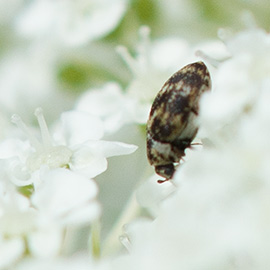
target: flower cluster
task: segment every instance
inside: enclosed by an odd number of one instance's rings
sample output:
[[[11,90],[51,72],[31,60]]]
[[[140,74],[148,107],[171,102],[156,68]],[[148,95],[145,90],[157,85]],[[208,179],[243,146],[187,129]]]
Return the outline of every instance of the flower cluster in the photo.
[[[95,117],[83,112],[75,111],[64,112],[61,116],[61,123],[55,123],[55,140],[51,137],[41,108],[37,108],[35,112],[40,128],[41,142],[36,138],[33,130],[30,130],[17,113],[12,116],[12,120],[27,136],[29,140],[23,141],[19,137],[5,140],[1,144],[1,218],[1,249],[8,254],[0,262],[0,266],[5,266],[13,263],[29,253],[33,257],[50,257],[61,253],[66,229],[74,228],[97,222],[100,217],[101,209],[100,204],[97,200],[98,188],[93,178],[106,170],[107,166],[107,158],[111,156],[130,154],[136,150],[136,146],[119,142],[105,141],[101,139],[103,135],[103,128],[102,121]]]
[[[0,105],[0,270],[85,269],[108,270],[140,269],[173,270],[184,269],[253,270],[270,268],[268,252],[269,234],[270,150],[268,146],[270,115],[270,35],[265,29],[269,29],[269,6],[266,0],[250,1],[229,1],[225,6],[213,1],[181,0],[156,1],[106,0],[77,0],[38,0],[0,1]],[[164,83],[175,71],[195,61],[204,61],[211,74],[212,90],[202,95],[199,108],[197,141],[187,149],[172,179],[161,184],[146,158],[146,124],[152,102]]]

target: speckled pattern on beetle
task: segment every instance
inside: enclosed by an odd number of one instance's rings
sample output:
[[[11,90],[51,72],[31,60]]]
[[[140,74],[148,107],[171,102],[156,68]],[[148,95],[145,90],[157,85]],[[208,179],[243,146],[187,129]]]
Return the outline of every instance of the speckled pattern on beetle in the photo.
[[[198,125],[197,120],[199,109],[199,101],[202,94],[206,91],[210,90],[211,86],[211,81],[209,71],[203,62],[195,62],[184,67],[170,77],[158,93],[152,105],[147,125],[147,156],[151,165],[155,166],[155,172],[166,179],[157,181],[160,183],[171,179],[175,171],[175,168],[179,163],[182,157],[185,156],[185,149],[190,146],[198,131]]]

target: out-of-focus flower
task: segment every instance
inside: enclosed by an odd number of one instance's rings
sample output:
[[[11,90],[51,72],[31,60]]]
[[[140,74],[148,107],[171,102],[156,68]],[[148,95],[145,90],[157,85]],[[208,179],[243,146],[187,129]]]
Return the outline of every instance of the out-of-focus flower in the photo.
[[[96,261],[89,257],[89,254],[84,254],[86,253],[80,254],[80,253],[67,257],[69,258],[61,257],[50,259],[32,259],[30,258],[26,259],[19,265],[14,269],[19,270],[48,270],[46,269],[55,270],[74,270],[78,269],[83,270],[93,269],[98,270],[109,270],[109,268],[106,263],[105,263],[101,261]]]
[[[128,94],[124,93],[120,86],[116,83],[112,82],[105,84],[102,88],[96,89],[92,89],[82,94],[78,101],[76,105],[77,110],[89,113],[98,117],[102,120],[104,124],[104,128],[106,133],[112,133],[118,131],[124,124],[129,123],[136,121],[135,116],[132,114],[138,106],[138,102],[134,99],[131,98]]]
[[[8,189],[5,186],[3,182],[1,182],[0,216],[0,249],[1,253],[0,260],[0,269],[3,269],[13,263],[21,257],[24,253],[26,249],[24,238],[36,228],[36,215],[35,210],[30,208],[30,204],[28,199],[17,193],[12,188]]]
[[[1,179],[0,186],[1,197],[0,202],[0,248],[1,252],[0,261],[0,269],[12,265],[27,255],[40,258],[51,258],[60,253],[65,235],[65,229],[69,226],[83,226],[88,225],[97,220],[100,216],[100,207],[96,200],[97,192],[97,185],[92,180],[65,169],[56,169],[54,170],[45,170],[41,173],[42,183],[35,188],[35,192],[29,199],[16,192],[10,182],[5,182],[7,179]]]
[[[14,20],[14,18],[21,9],[23,5],[24,0],[14,0],[8,1],[8,2],[4,0],[0,0],[0,17],[1,27],[6,24],[10,23],[10,21]]]
[[[136,193],[136,197],[137,201],[142,208],[147,209],[148,213],[153,217],[159,216],[158,215],[159,211],[163,201],[168,197],[175,191],[176,187],[171,181],[164,182],[162,185],[157,185],[157,181],[161,178],[157,175],[153,175],[152,177],[145,182],[137,189]]]
[[[41,181],[40,185],[37,186],[34,193],[31,198],[31,201],[34,207],[40,211],[46,218],[51,220],[61,226],[86,224],[96,220],[100,214],[100,205],[95,201],[98,191],[96,183],[92,180],[86,177],[62,168],[58,168],[53,170],[46,170],[40,174]]]
[[[97,0],[93,1],[81,0],[74,1],[70,0],[51,1],[43,0],[33,1],[25,8],[25,10],[19,18],[17,24],[18,31],[25,35],[40,38],[47,38],[61,42],[68,45],[82,45],[92,40],[100,38],[111,32],[119,23],[125,12],[127,4],[127,0]]]
[[[30,202],[27,198],[16,192],[9,182],[6,189],[1,191],[0,214],[0,248],[1,252],[0,261],[0,268],[3,269],[13,264],[27,254],[38,255],[43,257],[54,256],[58,253],[62,243],[63,231],[57,223],[48,222],[48,218],[45,219],[37,209],[32,207]],[[46,237],[41,242],[41,235],[45,235]],[[3,179],[1,179],[1,185],[3,185]],[[33,240],[37,244],[33,246]]]
[[[99,116],[104,122],[106,132],[111,133],[117,131],[121,126],[127,123],[134,123],[145,124],[148,116],[153,99],[162,86],[172,73],[176,71],[189,62],[195,59],[194,51],[189,46],[187,42],[179,38],[174,37],[161,39],[151,42],[149,37],[150,31],[149,27],[144,26],[139,29],[140,38],[135,57],[131,56],[125,47],[120,46],[116,49],[126,63],[132,74],[132,80],[125,90],[122,90],[118,84],[113,82],[109,83],[98,89],[91,89],[82,95],[77,103],[77,109]]]
[[[44,170],[40,173],[41,183],[35,186],[35,190],[31,198],[31,202],[33,206],[39,213],[38,226],[38,230],[34,231],[29,237],[28,244],[31,249],[31,255],[35,257],[55,257],[56,253],[60,254],[62,250],[65,237],[65,230],[68,228],[78,228],[82,226],[92,225],[100,216],[101,212],[101,208],[96,198],[98,191],[96,183],[93,180],[77,174],[69,170],[58,168],[59,169],[48,170]],[[51,245],[55,242],[55,248]]]
[[[172,73],[176,71],[192,59],[192,51],[187,42],[184,40],[177,38],[169,38],[158,40],[152,43],[149,38],[150,30],[148,27],[144,26],[139,29],[140,40],[137,47],[136,56],[133,58],[125,47],[121,46],[117,48],[118,52],[126,63],[131,72],[133,77],[126,90],[127,95],[134,100],[137,100],[138,104],[133,113],[137,122],[140,123],[146,123],[152,101],[159,90]]]
[[[156,30],[162,35],[180,35],[189,40],[197,42],[209,38],[215,38],[218,30],[222,27],[230,27],[231,29],[240,30],[245,23],[247,12],[251,13],[256,19],[260,26],[267,28],[269,27],[269,19],[268,15],[270,8],[266,0],[257,0],[259,1],[251,0],[247,1],[237,0],[229,0],[225,6],[222,2],[208,0],[204,1],[194,0],[169,0],[165,2],[160,0],[157,6],[159,13],[160,24],[163,27],[160,27]]]
[[[8,171],[15,184],[20,185],[27,185],[32,184],[36,175],[43,166],[48,167],[52,169],[57,168],[68,168],[87,177],[92,178],[106,170],[107,166],[107,158],[113,156],[129,154],[135,151],[137,147],[119,142],[114,142],[102,141],[103,131],[102,122],[97,118],[86,113],[75,111],[63,113],[61,117],[62,122],[61,131],[56,141],[52,139],[45,121],[41,108],[37,108],[35,114],[39,123],[42,141],[38,141],[32,133],[27,127],[18,115],[13,115],[12,121],[26,134],[29,140],[27,143],[11,141],[11,145],[15,143],[20,146],[21,152],[14,149],[14,147],[5,147],[6,143],[3,143],[2,154],[2,158],[10,158]],[[14,150],[18,153],[14,156]]]
[[[217,133],[219,138],[229,136],[231,131],[227,125],[238,125],[238,118],[249,114],[254,108],[258,99],[269,84],[270,66],[268,59],[270,60],[270,35],[261,29],[251,29],[240,33],[235,36],[225,40],[229,51],[232,57],[219,65],[215,78],[215,85],[214,94],[210,93],[203,97],[200,115],[204,126],[208,133]],[[235,122],[230,120],[235,118]]]
[[[23,118],[32,120],[33,111],[37,106],[41,106],[46,109],[51,113],[50,118],[66,106],[64,97],[60,95],[60,92],[56,90],[57,84],[56,76],[55,55],[56,53],[51,46],[44,46],[44,44],[38,43],[19,49],[12,49],[2,56],[0,62],[0,102],[2,111],[9,115],[15,112],[21,115]]]

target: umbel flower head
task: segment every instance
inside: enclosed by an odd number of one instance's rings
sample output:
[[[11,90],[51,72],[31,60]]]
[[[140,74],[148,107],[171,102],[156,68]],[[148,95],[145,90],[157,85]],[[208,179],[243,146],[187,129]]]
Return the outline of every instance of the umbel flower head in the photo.
[[[18,115],[13,115],[12,120],[27,136],[30,144],[19,142],[22,152],[16,153],[17,156],[9,158],[9,172],[14,183],[18,185],[28,185],[34,182],[33,176],[36,176],[41,168],[46,167],[51,169],[60,168],[66,168],[90,178],[94,177],[107,169],[107,158],[111,156],[130,154],[136,150],[136,146],[118,142],[110,142],[100,140],[103,135],[103,128],[102,123],[98,118],[82,112],[76,111],[71,111],[63,113],[61,117],[62,124],[59,128],[61,131],[57,141],[51,137],[43,115],[42,108],[38,108],[35,112],[39,125],[42,140],[40,141],[36,138]],[[13,153],[3,153],[7,156]]]

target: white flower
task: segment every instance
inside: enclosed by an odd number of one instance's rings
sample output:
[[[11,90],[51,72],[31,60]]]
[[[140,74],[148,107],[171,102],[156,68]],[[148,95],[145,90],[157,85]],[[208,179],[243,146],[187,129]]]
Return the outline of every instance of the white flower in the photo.
[[[2,239],[2,237],[1,236],[0,243],[0,250],[1,254],[0,265],[0,269],[5,269],[16,262],[17,260],[21,258],[22,254],[23,254],[25,249],[24,244],[22,239]]]
[[[170,181],[165,182],[161,185],[157,185],[157,181],[161,178],[157,175],[153,175],[153,176],[140,186],[136,192],[136,195],[137,201],[141,207],[145,208],[154,218],[158,215],[160,208],[160,206],[164,200],[174,192],[175,188],[174,184]]]
[[[133,78],[127,89],[127,94],[132,98],[138,101],[138,105],[133,112],[138,123],[146,123],[152,101],[159,90],[172,73],[176,71],[189,62],[192,57],[192,52],[185,40],[174,38],[169,38],[157,40],[151,44],[149,39],[150,29],[144,26],[139,29],[140,40],[137,47],[136,56],[133,58],[125,47],[119,46],[117,49],[130,70],[132,74]]]
[[[42,166],[46,166],[52,169],[56,168],[67,167],[90,178],[95,176],[106,170],[107,166],[107,158],[112,156],[129,154],[135,151],[137,147],[133,145],[130,145],[118,142],[109,142],[100,140],[103,134],[102,124],[99,119],[86,113],[76,111],[63,113],[61,117],[63,123],[61,133],[57,140],[52,139],[48,130],[41,108],[37,108],[35,112],[40,127],[42,142],[38,141],[32,133],[27,127],[18,115],[13,115],[12,121],[26,134],[32,147],[27,144],[22,146],[23,152],[17,153],[17,157],[10,158],[9,171],[14,183],[18,185],[27,185],[32,184]],[[3,153],[7,158],[8,154]],[[3,147],[6,142],[2,143]]]
[[[73,152],[69,166],[70,166],[71,170],[81,173],[89,177],[94,177],[107,169],[107,158],[114,156],[132,154],[137,148],[137,146],[114,141],[107,141],[101,140],[103,133],[103,124],[99,119],[85,112],[77,111],[71,111],[62,114],[61,118],[63,125],[63,134],[65,134],[66,144],[70,146]]]
[[[1,253],[0,260],[0,269],[5,269],[3,268],[10,265],[22,257],[26,249],[24,238],[36,228],[36,215],[34,209],[31,209],[29,201],[21,195],[17,194],[13,189],[8,189],[3,190],[3,184],[1,181],[1,188],[0,211],[0,249]]]
[[[100,206],[96,199],[98,189],[94,181],[71,171],[66,169],[56,169],[54,170],[43,170],[40,175],[41,183],[35,186],[34,194],[29,199],[16,192],[13,185],[1,176],[0,189],[0,248],[1,252],[0,261],[0,269],[13,264],[20,260],[27,254],[34,257],[45,258],[51,258],[61,253],[65,236],[65,230],[71,226],[74,228],[91,224],[97,220],[100,216]]]
[[[77,110],[87,112],[91,114],[101,118],[104,123],[105,132],[110,133],[116,132],[122,126],[127,123],[133,122],[136,120],[134,115],[132,115],[132,111],[135,111],[138,105],[136,100],[125,94],[121,88],[117,83],[112,82],[110,83],[106,83],[102,88],[96,89],[91,89],[83,94],[82,94],[77,103],[76,108]]]
[[[27,36],[43,37],[58,40],[68,45],[82,45],[94,39],[101,38],[113,30],[117,26],[125,12],[127,1],[125,0],[97,0],[93,1],[81,0],[74,1],[70,0],[51,1],[45,0],[41,0],[37,1],[33,1],[27,6],[21,16],[18,20],[17,25],[18,31]]]
[[[20,114],[24,118],[32,121],[33,111],[37,106],[37,103],[50,113],[49,118],[53,116],[63,108],[65,100],[56,89],[56,81],[55,76],[56,72],[55,59],[56,50],[55,52],[52,47],[40,43],[36,43],[19,49],[12,49],[1,57],[0,66],[0,97],[1,111],[2,111],[9,115],[13,112]]]
[[[270,68],[270,38],[269,34],[260,29],[253,29],[239,33],[234,37],[226,41],[227,47],[231,54],[232,58],[220,64],[216,74],[213,92],[205,95],[202,100],[201,109],[201,118],[206,130],[210,133],[215,132],[219,136],[227,137],[226,126],[236,124],[230,120],[234,117],[235,121],[244,114],[248,114],[254,107],[254,102],[261,93],[265,85],[269,84]]]
[[[10,266],[25,256],[27,252],[33,255],[46,256],[54,256],[58,253],[62,243],[63,232],[58,225],[46,222],[46,226],[40,221],[44,220],[38,211],[32,207],[30,201],[25,197],[17,193],[12,186],[8,182],[6,190],[1,190],[0,211],[0,248],[1,252],[0,261],[0,268]],[[40,235],[42,234],[46,235],[47,242],[43,241],[40,241]],[[38,245],[33,245],[34,239],[36,243],[39,238]],[[2,182],[5,179],[1,179]]]
[[[34,193],[31,198],[32,203],[45,217],[62,226],[84,224],[94,221],[100,216],[100,206],[95,200],[98,191],[97,186],[94,181],[90,179],[66,169],[60,168],[52,170],[46,170],[40,174],[41,184],[37,186]]]
[[[269,172],[269,149],[265,150],[265,155],[261,156],[262,150],[250,147],[250,141],[240,147],[234,149],[235,145],[227,145],[227,149],[207,149],[197,153],[185,164],[179,169],[175,179],[180,185],[178,191],[164,202],[155,220],[145,222],[137,221],[126,229],[127,236],[129,255],[118,259],[114,269],[155,269],[228,269],[261,269],[268,268],[270,264],[268,253],[269,245]]]

